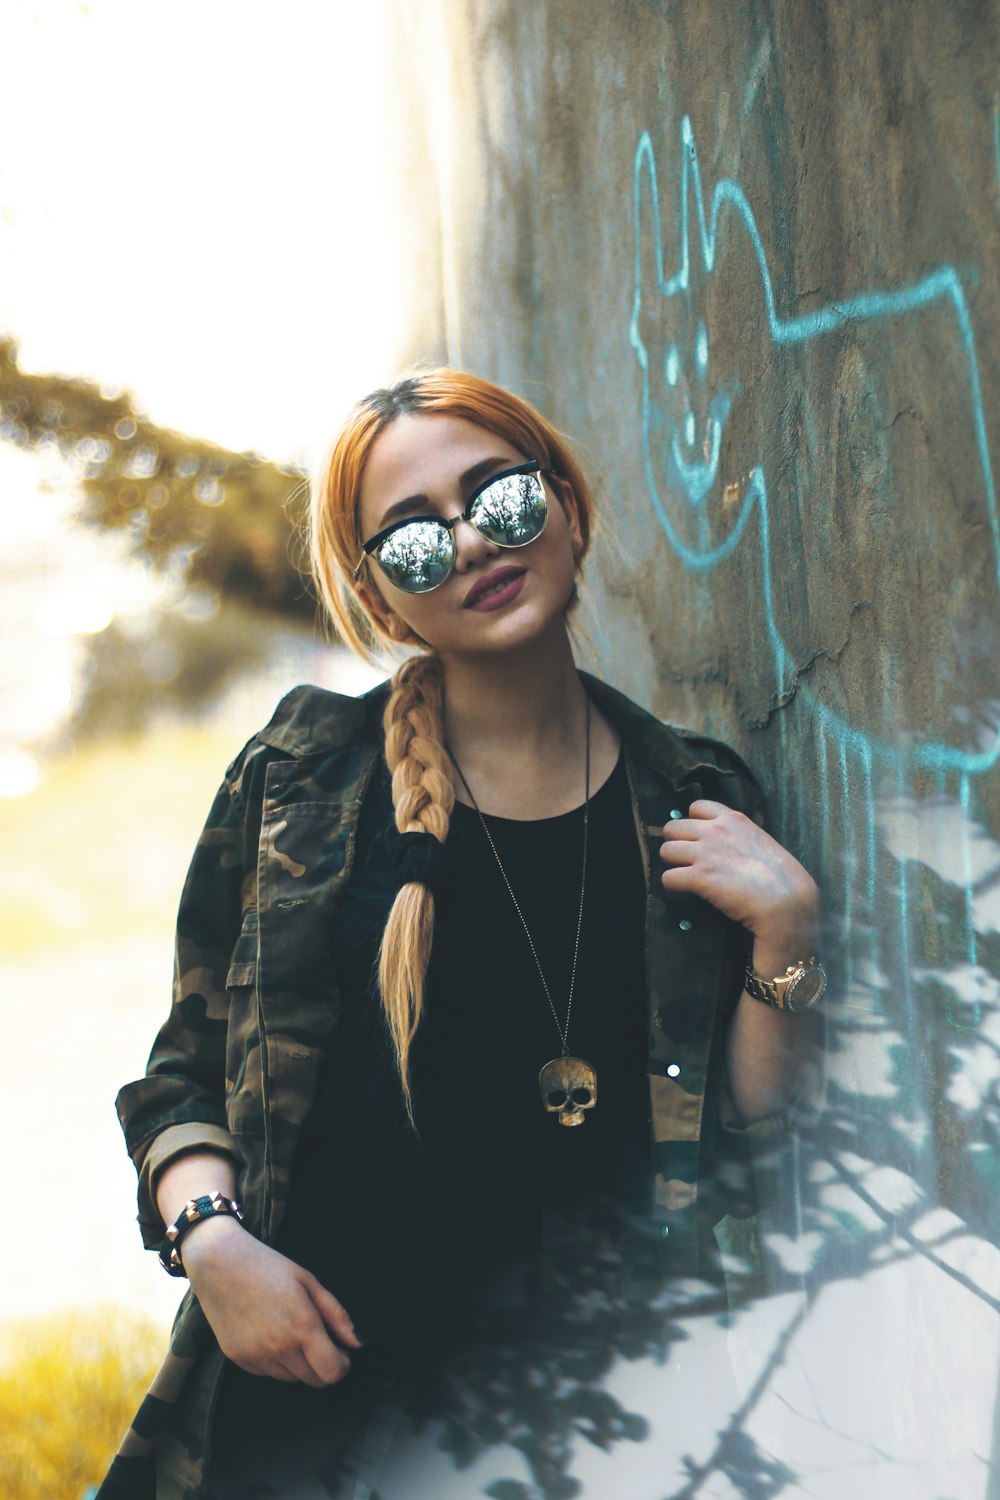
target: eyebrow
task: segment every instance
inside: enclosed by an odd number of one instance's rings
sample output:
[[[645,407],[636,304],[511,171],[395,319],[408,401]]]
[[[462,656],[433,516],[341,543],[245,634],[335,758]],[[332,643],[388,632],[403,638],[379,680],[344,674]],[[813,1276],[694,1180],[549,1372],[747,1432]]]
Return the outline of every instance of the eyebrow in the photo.
[[[479,461],[460,475],[459,482],[463,490],[474,488],[477,482],[495,470],[499,471],[508,468],[514,467],[527,460],[504,457],[488,457]],[[431,502],[426,494],[419,493],[397,501],[386,510],[376,529],[381,531],[396,518],[423,506],[429,506]]]

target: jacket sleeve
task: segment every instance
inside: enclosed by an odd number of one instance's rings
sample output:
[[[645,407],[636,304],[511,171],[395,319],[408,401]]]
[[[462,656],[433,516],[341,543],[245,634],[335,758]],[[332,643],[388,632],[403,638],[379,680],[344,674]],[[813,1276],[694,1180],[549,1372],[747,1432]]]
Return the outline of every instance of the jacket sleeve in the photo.
[[[228,1005],[226,976],[241,927],[241,888],[244,874],[241,818],[228,778],[218,791],[193,856],[183,888],[177,920],[172,1005],[155,1040],[144,1077],[126,1085],[117,1094],[116,1107],[128,1149],[139,1174],[138,1219],[145,1248],[157,1249],[165,1228],[155,1203],[155,1180],[159,1171],[178,1155],[195,1148],[219,1150],[241,1162],[240,1153],[227,1127],[225,1070]]]

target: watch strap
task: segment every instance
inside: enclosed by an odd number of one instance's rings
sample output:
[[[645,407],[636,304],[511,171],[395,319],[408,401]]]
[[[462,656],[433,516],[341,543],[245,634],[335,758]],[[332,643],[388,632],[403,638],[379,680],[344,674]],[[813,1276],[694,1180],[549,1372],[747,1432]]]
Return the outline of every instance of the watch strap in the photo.
[[[819,969],[822,973],[822,967],[816,955],[811,955],[787,966],[786,972],[770,980],[758,975],[752,966],[752,962],[748,962],[745,971],[745,989],[755,999],[774,1008],[785,1010],[794,1010],[786,1002],[786,998],[795,980],[809,971]],[[806,1009],[818,999],[819,995],[802,1009]]]

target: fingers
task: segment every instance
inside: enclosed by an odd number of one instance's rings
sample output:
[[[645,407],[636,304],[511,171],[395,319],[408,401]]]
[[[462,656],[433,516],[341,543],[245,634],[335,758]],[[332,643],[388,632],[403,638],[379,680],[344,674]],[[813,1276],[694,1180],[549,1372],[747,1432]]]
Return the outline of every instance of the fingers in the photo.
[[[696,823],[693,818],[671,820],[664,827],[664,840],[659,849],[660,860],[668,867],[661,873],[661,883],[665,889],[677,892],[691,891],[699,877],[695,865],[704,858],[705,850],[698,845],[705,829],[705,823]],[[691,810],[701,807],[715,807],[720,805],[705,801],[691,804]]]
[[[311,1303],[307,1302],[307,1309],[289,1319],[282,1330],[282,1338],[274,1340],[270,1348],[257,1347],[252,1353],[223,1349],[227,1357],[249,1373],[290,1383],[302,1383],[318,1388],[336,1383],[349,1373],[352,1365],[348,1354],[333,1343]]]
[[[345,1350],[338,1348],[331,1340],[324,1329],[320,1327],[313,1336],[303,1343],[301,1354],[307,1373],[302,1376],[306,1383],[321,1386],[333,1384],[345,1377],[351,1369],[351,1361]]]
[[[345,1352],[337,1349],[321,1327],[302,1343],[301,1347],[283,1356],[282,1362],[296,1379],[315,1388],[319,1388],[335,1383],[344,1377],[350,1370],[350,1361]]]
[[[702,798],[690,803],[688,814],[689,818],[701,819],[712,818],[735,811],[727,805],[710,799]]]
[[[699,828],[693,821],[682,819],[667,823],[664,828],[665,841],[660,845],[659,854],[661,859],[669,868],[666,873],[680,871],[694,863],[700,857],[698,840]]]
[[[351,1368],[350,1355],[333,1340],[337,1339],[359,1348],[360,1343],[346,1310],[310,1272],[248,1236],[229,1251],[220,1268],[210,1260],[200,1263],[199,1299],[225,1356],[249,1373],[286,1382],[300,1382],[317,1388],[342,1380]]]
[[[703,831],[703,826],[706,820],[732,815],[735,810],[722,803],[702,798],[690,803],[687,817],[669,820],[663,827],[664,835],[681,839],[694,837]]]
[[[278,1379],[290,1384],[295,1378],[283,1368],[276,1365],[272,1367],[266,1363],[235,1355],[223,1350],[226,1357],[233,1365],[256,1377]]]
[[[253,1360],[236,1358],[232,1361],[247,1372],[258,1377],[274,1379],[286,1383],[302,1383],[317,1388],[333,1383],[347,1373],[348,1367],[338,1361],[336,1373],[328,1380],[318,1373],[310,1361],[301,1350],[288,1350],[279,1358],[276,1354],[267,1359],[259,1357]]]
[[[356,1348],[361,1346],[347,1312],[335,1297],[309,1272],[302,1271],[299,1279],[304,1298],[301,1319],[296,1319],[296,1346],[289,1355],[282,1354],[282,1362],[304,1383],[317,1387],[336,1383],[349,1372],[351,1365],[347,1352],[334,1343],[327,1331],[328,1326],[337,1337],[350,1341]]]
[[[310,1275],[304,1281],[305,1288],[326,1325],[338,1339],[357,1348],[363,1347],[345,1307],[315,1278]]]
[[[661,884],[667,889],[674,892],[694,891],[697,895],[700,878],[696,869],[692,864],[688,866],[672,866],[661,873]]]
[[[664,841],[658,850],[662,861],[670,867],[669,873],[680,870],[706,857],[716,846],[719,840],[730,837],[733,831],[729,819],[742,816],[724,804],[704,798],[691,802],[688,817],[670,820],[663,827]],[[670,881],[672,887],[681,888],[679,881]]]

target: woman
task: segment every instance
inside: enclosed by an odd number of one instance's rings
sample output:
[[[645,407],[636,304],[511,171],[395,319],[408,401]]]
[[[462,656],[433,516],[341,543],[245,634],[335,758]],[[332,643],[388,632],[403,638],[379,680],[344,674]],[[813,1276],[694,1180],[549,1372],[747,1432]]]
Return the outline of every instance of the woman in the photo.
[[[808,1011],[824,985],[815,954],[818,890],[802,866],[764,831],[759,788],[739,758],[720,742],[665,726],[575,666],[566,625],[593,525],[591,493],[565,440],[524,401],[469,374],[425,370],[358,403],[312,492],[312,556],[321,594],[341,635],[363,654],[388,644],[417,648],[388,684],[357,700],[299,687],[229,767],[192,863],[179,911],[174,1002],[143,1078],[121,1090],[117,1108],[139,1173],[143,1241],[190,1282],[166,1362],[101,1494],[137,1493],[155,1447],[158,1496],[296,1495],[365,1494],[402,1411],[474,1428],[466,1410],[484,1370],[524,1371],[544,1390],[547,1354],[568,1344],[611,1355],[629,1305],[649,1324],[649,1275],[714,1277],[713,1225],[750,1208],[732,1173],[748,1142],[779,1127],[810,1045]]]

